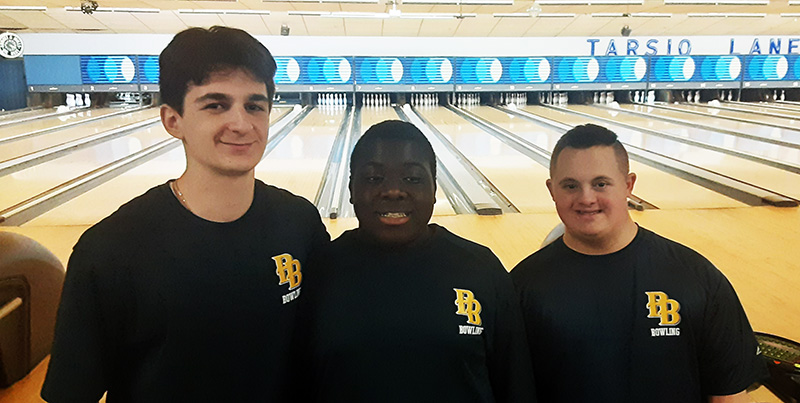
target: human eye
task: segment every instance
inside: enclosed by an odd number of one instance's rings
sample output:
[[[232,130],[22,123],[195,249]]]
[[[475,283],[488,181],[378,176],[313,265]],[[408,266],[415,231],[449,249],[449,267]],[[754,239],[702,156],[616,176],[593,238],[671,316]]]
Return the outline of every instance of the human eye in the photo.
[[[378,175],[367,175],[364,179],[367,183],[371,184],[375,184],[380,183],[383,179],[383,177]]]
[[[415,184],[419,184],[422,182],[422,178],[417,176],[408,176],[404,178],[404,180],[406,183]]]
[[[253,112],[262,112],[267,110],[266,106],[255,103],[256,104],[250,104],[246,106],[246,110]]]
[[[606,181],[597,181],[599,182],[595,183],[595,187],[600,188],[598,189],[603,189],[610,186],[610,183]]]
[[[211,102],[204,105],[203,105],[202,109],[204,110],[215,111],[219,111],[224,110],[225,107],[226,106],[219,102]]]
[[[561,187],[566,190],[573,190],[577,189],[577,184],[572,182],[566,182],[568,183],[563,183]]]

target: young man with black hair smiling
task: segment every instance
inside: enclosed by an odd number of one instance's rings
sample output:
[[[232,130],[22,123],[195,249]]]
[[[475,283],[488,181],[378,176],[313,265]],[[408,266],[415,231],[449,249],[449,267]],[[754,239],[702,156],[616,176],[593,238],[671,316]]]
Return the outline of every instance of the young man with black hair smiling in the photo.
[[[311,338],[304,349],[310,357],[306,387],[312,401],[335,402],[535,402],[534,387],[519,307],[510,278],[498,259],[489,249],[456,236],[441,226],[429,224],[435,200],[436,159],[430,143],[414,124],[398,121],[385,121],[371,127],[356,144],[351,157],[350,195],[358,220],[358,228],[345,233],[332,243],[304,289],[304,336]]]
[[[766,374],[764,364],[757,354],[757,343],[744,311],[730,283],[710,262],[693,250],[638,226],[628,214],[627,198],[631,193],[637,176],[629,171],[628,154],[613,132],[601,126],[587,124],[570,129],[556,144],[550,161],[550,178],[546,183],[565,228],[564,235],[519,263],[511,272],[521,300],[540,400],[550,402],[631,402],[696,403],[749,402],[745,389]]]
[[[192,28],[177,34],[160,55],[161,121],[169,134],[183,141],[187,166],[181,177],[151,189],[85,232],[70,258],[57,320],[52,356],[41,396],[51,402],[96,402],[107,391],[107,402],[223,402],[288,401],[285,386],[294,375],[290,371],[293,359],[288,352],[295,319],[297,301],[286,296],[298,296],[302,281],[302,271],[312,251],[330,241],[316,209],[308,201],[254,179],[254,168],[263,156],[267,140],[276,64],[266,47],[242,30],[221,27]]]

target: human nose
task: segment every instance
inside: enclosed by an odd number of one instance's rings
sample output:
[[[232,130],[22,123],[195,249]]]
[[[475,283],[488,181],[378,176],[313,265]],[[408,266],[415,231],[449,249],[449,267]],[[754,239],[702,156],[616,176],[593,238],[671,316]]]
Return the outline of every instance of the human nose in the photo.
[[[247,112],[244,107],[234,107],[229,111],[228,118],[227,126],[229,130],[237,132],[244,132],[250,130],[254,127],[250,116]]]
[[[596,195],[594,190],[590,187],[588,188],[581,188],[578,195],[578,202],[585,205],[593,205],[596,201]]]
[[[386,199],[405,199],[408,195],[403,186],[403,180],[385,180],[382,187],[381,192],[381,196]]]

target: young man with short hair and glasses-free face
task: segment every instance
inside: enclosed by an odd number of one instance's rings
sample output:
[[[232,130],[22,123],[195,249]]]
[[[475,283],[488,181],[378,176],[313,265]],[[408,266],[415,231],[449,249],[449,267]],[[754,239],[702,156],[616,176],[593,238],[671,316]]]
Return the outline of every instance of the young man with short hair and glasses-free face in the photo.
[[[588,124],[569,130],[557,143],[551,156],[550,177],[546,183],[565,228],[564,235],[519,263],[511,272],[522,306],[540,401],[579,402],[749,402],[745,389],[765,375],[765,368],[752,330],[734,290],[722,273],[695,251],[638,226],[628,214],[627,199],[632,193],[636,175],[629,172],[627,152],[612,131],[600,126]]]
[[[247,33],[230,27],[191,28],[176,35],[160,56],[161,121],[168,133],[182,141],[186,157],[186,169],[179,178],[155,187],[131,201],[84,233],[70,258],[58,315],[52,356],[41,395],[49,402],[98,401],[105,391],[109,402],[223,402],[288,401],[292,394],[287,389],[296,363],[290,347],[306,262],[312,251],[325,245],[330,239],[314,206],[306,200],[254,179],[254,169],[263,155],[267,141],[276,65],[267,48]]]
[[[424,134],[412,124],[399,121],[385,121],[371,127],[356,144],[351,159],[350,193],[358,220],[358,228],[347,232],[334,241],[315,267],[321,271],[306,285],[305,311],[302,334],[310,340],[304,350],[310,356],[307,380],[308,400],[326,402],[431,402],[454,401],[491,402],[535,402],[534,387],[519,307],[510,278],[496,256],[487,248],[457,236],[440,226],[429,223],[435,201],[436,157]]]

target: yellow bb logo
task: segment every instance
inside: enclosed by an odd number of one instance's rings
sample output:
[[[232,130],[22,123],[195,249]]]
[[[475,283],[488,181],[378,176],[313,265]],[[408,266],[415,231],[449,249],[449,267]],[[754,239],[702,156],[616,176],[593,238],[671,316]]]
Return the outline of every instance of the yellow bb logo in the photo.
[[[286,253],[272,257],[276,264],[276,272],[279,278],[279,285],[289,284],[289,290],[293,290],[301,285],[302,279],[301,266],[299,260],[293,258],[290,254]]]
[[[472,291],[464,289],[454,289],[456,296],[455,304],[457,307],[456,313],[467,317],[467,322],[474,325],[479,326],[481,325],[482,321],[480,317],[481,305],[478,300],[476,300]]]
[[[678,313],[680,309],[680,305],[678,301],[671,299],[669,299],[666,293],[659,291],[652,291],[650,292],[645,292],[648,297],[647,309],[649,310],[648,318],[659,318],[660,320],[659,325],[664,325],[673,326],[679,324],[681,319]]]

